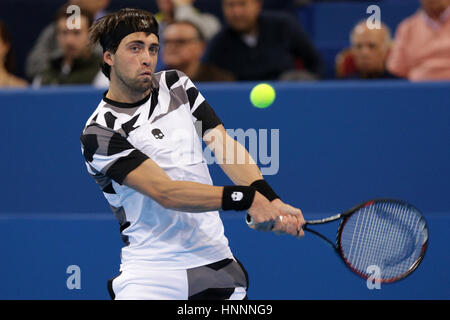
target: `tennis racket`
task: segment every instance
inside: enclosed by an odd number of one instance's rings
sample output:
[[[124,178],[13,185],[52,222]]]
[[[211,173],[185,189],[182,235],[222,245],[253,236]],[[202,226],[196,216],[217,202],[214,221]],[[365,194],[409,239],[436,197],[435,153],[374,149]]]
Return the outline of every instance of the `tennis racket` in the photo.
[[[356,274],[365,279],[370,278],[381,283],[391,283],[407,277],[417,268],[424,257],[428,242],[428,228],[425,220],[421,212],[413,206],[403,201],[391,199],[377,199],[364,202],[343,213],[323,219],[306,221],[303,226],[303,230],[318,236],[333,248],[346,265]],[[329,223],[340,219],[335,244],[318,232],[312,229],[311,226]],[[372,273],[371,265],[380,268],[378,275]],[[247,221],[251,226],[251,218]]]

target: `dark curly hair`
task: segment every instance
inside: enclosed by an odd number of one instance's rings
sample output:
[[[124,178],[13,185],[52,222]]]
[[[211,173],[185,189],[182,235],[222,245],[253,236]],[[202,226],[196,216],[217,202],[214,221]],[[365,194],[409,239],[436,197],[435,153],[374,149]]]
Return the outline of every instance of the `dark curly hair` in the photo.
[[[158,23],[153,14],[145,10],[126,8],[113,13],[108,14],[95,22],[90,29],[90,39],[91,45],[95,45],[98,41],[102,46],[104,52],[109,51],[115,53],[122,39],[116,39],[113,43],[105,44],[105,38],[114,33],[119,25],[125,24],[137,32],[151,29],[154,34],[158,37]],[[110,78],[111,67],[103,61],[102,66],[102,71],[109,80]]]

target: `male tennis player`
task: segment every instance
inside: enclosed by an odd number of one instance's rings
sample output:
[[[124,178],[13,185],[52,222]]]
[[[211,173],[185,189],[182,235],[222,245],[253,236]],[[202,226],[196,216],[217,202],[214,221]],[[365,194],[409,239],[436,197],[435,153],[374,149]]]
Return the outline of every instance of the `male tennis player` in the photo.
[[[104,51],[103,73],[110,79],[110,86],[97,108],[87,122],[81,137],[82,149],[88,171],[99,185],[119,222],[122,238],[125,244],[121,252],[120,275],[108,282],[111,298],[119,299],[246,299],[247,275],[242,266],[233,256],[228,244],[218,210],[246,210],[257,226],[272,223],[276,232],[302,236],[303,217],[300,210],[283,203],[262,176],[260,171],[251,159],[245,164],[231,164],[224,145],[229,144],[242,151],[244,147],[228,136],[221,122],[213,110],[186,75],[176,70],[154,73],[159,48],[158,37],[158,25],[151,13],[135,9],[122,9],[99,20],[91,29],[92,43],[99,41]],[[213,186],[202,151],[202,144],[198,136],[195,123],[202,122],[202,138],[220,160],[224,171],[237,186]]]

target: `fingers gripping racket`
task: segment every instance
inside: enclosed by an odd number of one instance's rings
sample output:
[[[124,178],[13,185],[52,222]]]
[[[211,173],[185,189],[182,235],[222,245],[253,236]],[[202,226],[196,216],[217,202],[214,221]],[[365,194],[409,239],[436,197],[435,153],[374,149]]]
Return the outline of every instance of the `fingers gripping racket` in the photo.
[[[302,230],[315,234],[331,246],[353,272],[365,279],[371,278],[382,283],[391,283],[404,278],[410,274],[417,268],[424,257],[428,242],[428,229],[425,219],[419,210],[406,202],[390,199],[376,199],[362,203],[347,211],[324,219],[306,221]],[[328,223],[336,220],[340,220],[335,243],[334,243],[318,232],[310,228],[311,226]],[[368,269],[369,266],[377,266],[381,272],[375,279]]]

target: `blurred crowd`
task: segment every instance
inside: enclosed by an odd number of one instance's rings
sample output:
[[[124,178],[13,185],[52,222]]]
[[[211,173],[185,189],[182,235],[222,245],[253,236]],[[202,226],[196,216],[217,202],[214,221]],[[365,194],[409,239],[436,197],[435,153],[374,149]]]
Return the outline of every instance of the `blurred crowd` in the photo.
[[[195,82],[250,81],[317,81],[324,78],[324,62],[320,52],[314,45],[310,36],[291,12],[263,10],[263,0],[221,0],[223,20],[211,13],[201,11],[195,7],[195,0],[156,0],[158,11],[155,15],[160,25],[160,38],[161,50],[156,70],[177,69],[185,73]],[[339,52],[335,61],[336,79],[405,79],[416,81],[450,80],[450,0],[420,0],[421,6],[417,12],[400,23],[394,33],[382,22],[375,29],[365,20],[357,23],[349,33],[350,45]],[[17,76],[14,71],[14,52],[8,26],[0,20],[0,87],[17,87],[74,84],[91,84],[97,87],[108,87],[108,80],[99,69],[104,58],[100,46],[89,46],[89,27],[108,13],[111,0],[70,0],[55,14],[55,18],[43,29],[26,58],[24,79]],[[68,9],[72,4],[80,7],[80,25],[72,29],[67,22],[69,16]],[[308,0],[297,0],[297,3],[304,3]]]

